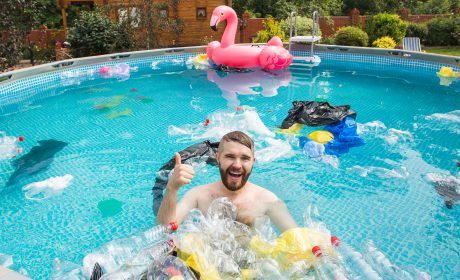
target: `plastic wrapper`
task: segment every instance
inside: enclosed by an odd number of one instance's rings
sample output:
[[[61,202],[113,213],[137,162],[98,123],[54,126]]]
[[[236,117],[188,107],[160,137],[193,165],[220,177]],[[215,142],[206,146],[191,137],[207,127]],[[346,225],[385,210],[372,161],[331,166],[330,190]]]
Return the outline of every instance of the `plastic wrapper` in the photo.
[[[170,255],[166,257],[159,263],[152,262],[149,266],[147,274],[147,280],[171,280],[175,275],[177,280],[197,280],[194,274],[180,258]]]

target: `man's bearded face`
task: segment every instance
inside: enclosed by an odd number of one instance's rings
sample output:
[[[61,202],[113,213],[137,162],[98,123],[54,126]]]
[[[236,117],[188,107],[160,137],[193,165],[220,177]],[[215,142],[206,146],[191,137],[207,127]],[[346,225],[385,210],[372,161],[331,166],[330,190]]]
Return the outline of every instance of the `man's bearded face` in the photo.
[[[223,143],[220,143],[224,145],[222,150],[218,155],[219,169],[222,181],[224,185],[228,190],[232,191],[236,191],[242,188],[247,182],[252,170],[255,159],[253,153],[251,149],[237,142],[227,142]]]

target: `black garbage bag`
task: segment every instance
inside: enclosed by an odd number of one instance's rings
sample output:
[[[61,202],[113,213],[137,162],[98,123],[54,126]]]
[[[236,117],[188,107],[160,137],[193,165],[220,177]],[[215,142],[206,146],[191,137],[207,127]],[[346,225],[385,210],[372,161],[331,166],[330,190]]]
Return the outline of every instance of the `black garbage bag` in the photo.
[[[99,280],[102,276],[103,274],[101,266],[96,262],[93,269],[90,279],[91,280]]]
[[[204,161],[208,164],[215,166],[217,165],[216,154],[219,144],[219,142],[211,142],[207,140],[200,143],[192,145],[181,151],[178,152],[181,156],[181,163],[190,163],[191,161],[199,163]],[[169,173],[174,169],[175,165],[175,157],[172,157],[167,163],[163,165],[157,173],[157,176],[155,180],[155,183],[152,189],[153,195],[153,209],[156,216],[162,201],[163,196],[163,192],[166,186],[168,179]]]
[[[349,116],[355,119],[357,113],[350,109],[349,105],[332,106],[327,102],[305,101],[294,101],[293,104],[294,107],[289,110],[288,115],[283,121],[281,127],[282,129],[286,129],[290,127],[296,123],[304,124],[310,126],[318,126],[332,124],[336,123],[342,120],[344,117]]]

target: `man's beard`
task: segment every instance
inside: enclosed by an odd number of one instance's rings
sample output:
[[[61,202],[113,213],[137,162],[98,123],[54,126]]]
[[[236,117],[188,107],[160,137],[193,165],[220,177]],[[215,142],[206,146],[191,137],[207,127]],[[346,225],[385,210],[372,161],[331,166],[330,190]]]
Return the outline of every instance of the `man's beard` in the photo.
[[[226,188],[231,191],[236,191],[242,188],[247,182],[250,175],[252,171],[252,167],[249,172],[246,172],[243,168],[242,173],[242,175],[240,181],[240,182],[231,181],[231,182],[228,180],[230,168],[226,169],[228,170],[223,170],[219,165],[220,176],[221,174],[221,180]]]

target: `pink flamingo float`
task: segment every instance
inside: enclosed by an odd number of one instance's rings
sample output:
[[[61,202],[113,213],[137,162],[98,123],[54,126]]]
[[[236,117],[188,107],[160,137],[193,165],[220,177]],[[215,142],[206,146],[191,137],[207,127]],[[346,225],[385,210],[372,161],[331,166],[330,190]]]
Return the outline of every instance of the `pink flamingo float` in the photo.
[[[238,23],[237,15],[233,9],[222,4],[214,9],[210,23],[211,28],[217,32],[217,24],[227,19],[227,25],[222,37],[221,42],[215,41],[209,43],[206,51],[208,58],[218,65],[222,64],[234,68],[261,68],[272,70],[277,70],[287,68],[293,60],[293,56],[283,46],[281,39],[275,35],[265,46],[258,46],[236,45],[234,44]]]

